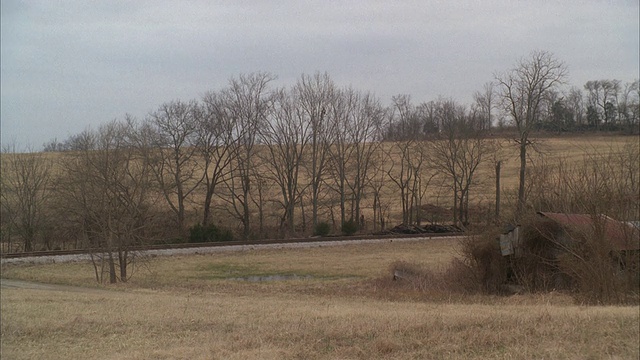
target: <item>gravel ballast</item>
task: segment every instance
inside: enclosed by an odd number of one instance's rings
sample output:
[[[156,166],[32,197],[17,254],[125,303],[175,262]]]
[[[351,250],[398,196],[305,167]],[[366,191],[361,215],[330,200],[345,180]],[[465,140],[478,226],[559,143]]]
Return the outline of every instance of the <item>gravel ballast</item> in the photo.
[[[175,249],[147,250],[137,252],[143,256],[165,256],[214,253],[223,252],[236,252],[269,249],[302,248],[307,248],[331,246],[339,246],[359,244],[371,244],[401,242],[412,242],[428,240],[433,237],[428,236],[423,237],[401,238],[369,239],[332,241],[321,241],[277,244],[260,244],[206,247]],[[91,259],[90,254],[76,254],[74,255],[62,255],[1,259],[0,264],[35,264],[58,263],[90,261]],[[461,239],[461,236],[452,236],[447,238],[453,240]]]

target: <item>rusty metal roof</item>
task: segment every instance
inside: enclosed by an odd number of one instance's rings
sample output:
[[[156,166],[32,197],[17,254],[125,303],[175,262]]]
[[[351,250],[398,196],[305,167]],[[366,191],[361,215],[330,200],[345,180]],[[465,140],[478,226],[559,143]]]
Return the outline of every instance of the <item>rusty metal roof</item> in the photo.
[[[613,219],[605,215],[599,215],[595,216],[587,214],[571,214],[543,212],[538,212],[539,215],[550,219],[558,223],[563,226],[587,233],[595,232],[596,226],[603,226],[605,237],[611,243],[613,250],[622,251],[627,250],[640,250],[640,231],[635,227],[630,224]]]

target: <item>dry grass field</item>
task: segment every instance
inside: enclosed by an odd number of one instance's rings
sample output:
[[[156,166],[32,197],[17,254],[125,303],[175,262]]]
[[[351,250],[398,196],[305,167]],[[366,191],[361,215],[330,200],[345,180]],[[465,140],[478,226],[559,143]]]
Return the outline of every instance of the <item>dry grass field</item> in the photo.
[[[603,156],[610,153],[625,151],[625,146],[631,144],[637,146],[640,140],[637,136],[591,135],[571,136],[547,137],[534,139],[534,147],[529,150],[529,159],[535,159],[541,156],[551,165],[564,161],[570,164],[582,162],[586,158],[596,155]],[[496,156],[498,160],[502,160],[501,179],[501,186],[504,193],[508,196],[510,191],[515,198],[519,179],[519,169],[520,163],[517,146],[514,142],[502,140],[501,145],[501,150]],[[495,196],[495,175],[493,163],[489,162],[479,169],[478,178],[478,183],[472,194],[472,201],[479,203],[492,203]]]
[[[129,283],[107,286],[95,285],[90,264],[2,265],[2,277],[57,285],[37,289],[29,286],[1,288],[1,354],[2,359],[295,359],[542,359],[637,359],[640,355],[640,317],[638,307],[590,307],[575,305],[569,296],[557,293],[512,296],[508,297],[416,292],[399,281],[392,281],[389,267],[395,260],[416,263],[435,270],[444,268],[457,253],[457,242],[445,238],[425,241],[354,245],[331,247],[249,251],[146,259]],[[276,276],[291,277],[287,280],[252,282],[242,278]]]

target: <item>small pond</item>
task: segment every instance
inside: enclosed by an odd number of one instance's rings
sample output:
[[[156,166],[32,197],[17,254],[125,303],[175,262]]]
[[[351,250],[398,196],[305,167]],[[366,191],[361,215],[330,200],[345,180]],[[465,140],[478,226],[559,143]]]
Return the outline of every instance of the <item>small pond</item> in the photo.
[[[294,280],[298,280],[313,279],[314,277],[310,275],[283,274],[273,274],[275,275],[252,276],[228,278],[228,280],[240,281],[255,282],[268,282],[277,281]]]

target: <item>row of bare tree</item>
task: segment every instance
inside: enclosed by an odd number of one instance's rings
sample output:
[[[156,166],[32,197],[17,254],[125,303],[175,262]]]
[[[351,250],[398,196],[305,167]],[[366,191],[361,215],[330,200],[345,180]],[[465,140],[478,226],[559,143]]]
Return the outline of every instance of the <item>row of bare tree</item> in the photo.
[[[552,88],[545,89],[536,106],[536,116],[532,122],[532,129],[537,131],[560,132],[613,131],[630,134],[638,134],[640,130],[640,82],[637,80],[623,84],[620,80],[604,80],[588,81],[584,86],[585,92],[575,86],[563,91],[557,86],[562,84],[567,72],[558,61],[552,73],[538,74],[549,80],[548,76],[555,77]],[[516,75],[525,79],[526,84],[532,85],[536,82],[535,74],[499,74],[494,81],[485,84],[482,91],[474,92],[474,101],[469,110],[474,119],[474,126],[480,130],[507,130],[517,125],[513,117],[510,100],[505,98],[505,92],[509,93],[508,77]],[[438,117],[438,111],[446,98],[421,103],[402,121],[389,123],[384,132],[384,140],[395,140],[418,136],[427,138],[432,137],[444,128]],[[532,59],[527,59],[528,63],[520,64],[521,70],[527,68],[534,71]],[[405,101],[406,97],[397,97],[394,101]],[[539,59],[547,63],[553,59]],[[537,56],[545,56],[541,53]],[[541,70],[543,66],[538,64]]]
[[[225,88],[207,93],[200,100],[167,102],[140,121],[127,116],[68,138],[61,154],[23,153],[7,148],[2,155],[2,243],[10,248],[16,243],[23,251],[60,246],[83,247],[101,249],[94,264],[98,281],[107,273],[112,282],[129,278],[133,254],[129,250],[132,245],[170,238],[186,238],[190,225],[215,223],[238,230],[243,238],[307,234],[321,222],[331,222],[338,229],[349,221],[363,225],[366,212],[374,229],[384,228],[394,204],[401,204],[402,221],[407,224],[425,221],[422,205],[434,201],[426,196],[437,192],[450,200],[440,202],[453,209],[451,219],[430,219],[468,225],[470,194],[478,182],[477,173],[482,164],[499,165],[497,141],[486,136],[496,103],[501,104],[516,128],[521,163],[518,211],[524,205],[527,155],[531,135],[539,121],[545,98],[563,82],[567,67],[547,52],[534,52],[509,71],[496,77],[498,90],[487,84],[483,94],[476,94],[477,105],[468,110],[451,99],[414,107],[408,95],[394,97],[392,107],[384,107],[371,93],[336,86],[327,74],[304,75],[290,88],[274,89],[271,84],[275,77],[265,72],[233,77]],[[426,139],[416,120],[428,111],[433,120],[433,135]]]
[[[265,208],[278,209],[277,228],[281,237],[314,228],[321,221],[332,219],[338,228],[348,221],[360,222],[364,214],[363,200],[373,194],[373,222],[377,228],[389,214],[383,203],[395,186],[400,194],[403,222],[409,223],[422,221],[417,212],[431,180],[439,173],[451,177],[455,208],[455,222],[468,222],[467,207],[474,174],[492,142],[475,129],[475,117],[453,101],[443,101],[438,109],[438,119],[444,127],[436,141],[425,141],[417,137],[386,143],[381,141],[385,122],[405,118],[413,109],[407,96],[395,97],[393,109],[384,108],[373,95],[349,88],[339,89],[326,74],[305,75],[290,89],[270,89],[269,84],[273,77],[263,72],[232,79],[225,89],[208,93],[198,101],[164,103],[141,122],[127,116],[123,121],[114,121],[72,137],[73,149],[56,155],[4,153],[4,158],[13,164],[28,161],[46,174],[46,184],[22,181],[22,185],[37,188],[42,194],[42,204],[34,204],[43,211],[45,199],[52,198],[52,190],[62,199],[67,219],[80,225],[88,243],[109,248],[112,241],[130,243],[153,223],[148,217],[159,209],[171,214],[177,230],[174,236],[185,237],[195,213],[200,214],[197,222],[206,225],[212,221],[214,209],[218,218],[234,218],[241,226],[242,236],[246,238],[265,232]],[[5,211],[15,213],[15,173],[20,171],[16,166],[8,166],[4,177]],[[25,251],[33,248],[30,242],[25,242]],[[37,226],[25,225],[32,230]]]

